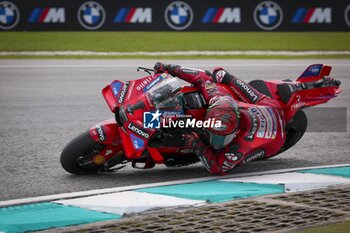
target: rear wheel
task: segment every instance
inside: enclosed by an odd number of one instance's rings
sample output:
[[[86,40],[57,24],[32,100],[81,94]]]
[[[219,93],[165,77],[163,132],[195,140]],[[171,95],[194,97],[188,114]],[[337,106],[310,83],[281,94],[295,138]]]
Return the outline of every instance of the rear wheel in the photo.
[[[287,123],[286,128],[286,141],[279,153],[281,153],[287,150],[296,144],[303,136],[307,128],[307,118],[305,113],[301,110],[299,110],[292,119],[292,120]]]
[[[96,173],[104,169],[104,165],[96,165],[93,161],[93,157],[97,155],[106,148],[106,145],[97,142],[92,139],[88,130],[74,139],[68,144],[66,146],[63,150],[61,154],[60,161],[63,168],[68,172],[74,174],[91,174]]]
[[[305,113],[301,110],[299,110],[292,119],[287,123],[286,128],[286,140],[279,152],[272,156],[265,158],[267,159],[275,156],[283,152],[284,152],[296,144],[303,136],[307,128],[307,118]]]

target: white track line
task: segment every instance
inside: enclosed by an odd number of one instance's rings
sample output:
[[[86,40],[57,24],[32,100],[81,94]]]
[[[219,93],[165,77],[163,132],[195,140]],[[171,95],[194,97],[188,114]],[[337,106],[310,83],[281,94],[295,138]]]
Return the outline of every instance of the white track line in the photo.
[[[307,167],[286,169],[282,169],[270,171],[257,172],[247,173],[234,174],[225,176],[214,176],[199,178],[183,180],[176,181],[162,182],[147,184],[121,187],[102,189],[86,191],[78,192],[67,193],[52,195],[35,197],[3,201],[0,202],[0,207],[24,204],[38,202],[42,202],[73,198],[90,196],[94,195],[111,193],[134,190],[137,189],[153,187],[171,185],[189,183],[216,180],[235,178],[239,178],[243,177],[252,176],[272,174],[280,173],[293,172],[303,170],[322,168],[341,167],[350,166],[350,164],[340,164],[336,165],[319,166],[311,167]]]
[[[350,184],[350,179],[337,176],[328,175],[322,174],[302,173],[292,172],[276,174],[253,176],[238,178],[226,179],[218,180],[225,182],[243,182],[265,184],[284,184],[286,192],[292,192],[309,190],[316,189],[324,188],[330,186],[341,184]]]
[[[152,57],[159,56],[215,56],[227,56],[244,55],[273,56],[277,55],[288,56],[299,56],[322,55],[350,55],[350,51],[178,51],[156,52],[146,52],[142,51],[136,52],[107,52],[85,51],[17,51],[9,51],[5,52],[0,52],[0,56],[148,56]]]
[[[207,202],[200,200],[193,200],[165,195],[148,193],[143,193],[132,191],[125,191],[127,192],[112,193],[110,194],[98,195],[81,198],[66,200],[55,201],[54,203],[57,203],[65,205],[74,206],[86,209],[109,213],[122,215],[127,214],[142,212],[152,209],[179,206],[188,206],[193,205],[204,204]]]

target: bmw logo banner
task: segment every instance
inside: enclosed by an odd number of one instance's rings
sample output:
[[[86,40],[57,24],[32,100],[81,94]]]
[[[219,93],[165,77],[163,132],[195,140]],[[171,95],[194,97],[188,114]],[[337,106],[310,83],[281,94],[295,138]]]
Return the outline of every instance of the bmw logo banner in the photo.
[[[14,28],[18,23],[20,18],[20,14],[18,9],[16,5],[14,3],[6,1],[2,1],[1,3],[0,1],[0,29],[7,30]]]
[[[180,1],[174,1],[176,2],[171,2],[167,7],[164,12],[165,21],[169,27],[175,30],[183,30],[187,28],[191,25],[192,22],[194,17],[193,12],[191,6],[184,2]]]
[[[283,17],[283,12],[280,6],[276,3],[272,1],[264,1],[257,5],[254,11],[254,20],[257,26],[264,30],[272,30],[276,28],[282,23]]]
[[[105,21],[105,11],[102,5],[97,2],[91,1],[87,2],[84,2],[79,8],[77,15],[80,25],[85,28],[89,30],[92,30],[97,29],[101,27]]]
[[[350,0],[344,0],[248,0],[166,0],[162,1],[156,0],[119,0],[115,1],[107,0],[0,0],[0,31],[18,30],[36,31],[350,31]]]

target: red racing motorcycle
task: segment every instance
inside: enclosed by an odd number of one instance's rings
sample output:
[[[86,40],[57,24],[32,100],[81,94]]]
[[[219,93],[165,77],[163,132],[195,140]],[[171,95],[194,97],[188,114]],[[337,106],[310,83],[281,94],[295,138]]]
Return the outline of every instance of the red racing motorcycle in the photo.
[[[181,86],[177,79],[166,73],[160,74],[154,74],[152,69],[138,67],[150,75],[140,79],[124,82],[116,80],[103,89],[102,93],[111,111],[115,114],[115,118],[101,122],[71,141],[63,150],[60,159],[62,167],[69,173],[78,174],[89,174],[99,172],[109,172],[118,170],[124,167],[126,163],[131,162],[133,168],[149,169],[158,164],[164,164],[169,167],[179,167],[199,162],[198,157],[193,153],[193,149],[187,145],[184,136],[191,131],[196,132],[200,137],[204,138],[203,128],[197,125],[192,119],[204,121],[207,110],[207,106],[200,92],[194,86]],[[307,118],[302,109],[308,107],[325,103],[334,98],[340,93],[340,82],[329,77],[332,67],[320,64],[316,64],[308,67],[296,81],[288,80],[255,80],[248,83],[260,92],[278,101],[283,109],[286,121],[286,143],[276,155],[281,153],[292,147],[300,140],[307,128]],[[189,127],[180,127],[179,119],[188,118]],[[217,84],[225,87],[232,94],[233,98],[237,99],[236,95],[225,84]],[[211,125],[216,122],[206,122]]]

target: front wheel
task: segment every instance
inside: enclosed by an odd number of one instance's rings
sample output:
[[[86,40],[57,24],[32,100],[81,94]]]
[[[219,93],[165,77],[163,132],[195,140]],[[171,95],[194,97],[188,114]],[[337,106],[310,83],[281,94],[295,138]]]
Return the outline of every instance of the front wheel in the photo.
[[[96,165],[93,161],[93,158],[106,148],[106,145],[97,142],[92,139],[88,130],[77,137],[73,139],[70,143],[68,143],[61,153],[60,161],[63,168],[68,172],[74,174],[91,174],[96,173],[99,171],[103,171],[104,167],[104,164],[100,165]]]

